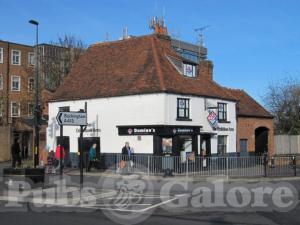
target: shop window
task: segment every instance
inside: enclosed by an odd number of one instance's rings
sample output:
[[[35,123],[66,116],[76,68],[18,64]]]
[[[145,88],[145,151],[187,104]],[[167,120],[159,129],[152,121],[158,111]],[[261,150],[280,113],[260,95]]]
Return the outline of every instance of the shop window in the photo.
[[[221,122],[227,122],[227,104],[225,103],[218,103],[218,121]]]
[[[17,50],[12,50],[12,57],[11,55],[12,59],[11,60],[13,65],[21,65],[21,51]]]
[[[192,152],[192,137],[190,136],[179,136],[179,148],[181,157],[181,161],[184,162],[186,161],[187,154]]]
[[[11,90],[14,91],[20,91],[21,87],[21,85],[20,76],[12,76],[11,83]]]
[[[177,119],[180,120],[189,120],[190,116],[190,108],[189,99],[182,98],[178,98],[177,101]]]
[[[173,146],[172,142],[172,138],[162,138],[162,151],[163,155],[172,154],[172,150]]]
[[[217,146],[218,154],[219,156],[223,156],[226,155],[227,151],[227,136],[223,135],[219,135],[218,138],[218,148]]]

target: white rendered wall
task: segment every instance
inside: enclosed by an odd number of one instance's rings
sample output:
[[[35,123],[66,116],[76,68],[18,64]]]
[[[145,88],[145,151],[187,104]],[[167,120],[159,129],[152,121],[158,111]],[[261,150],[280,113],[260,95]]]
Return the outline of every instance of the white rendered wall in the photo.
[[[227,103],[227,111],[229,123],[221,123],[218,125],[227,128],[233,128],[235,131],[214,131],[207,120],[208,112],[205,108],[204,97],[186,96],[171,94],[161,94],[155,94],[139,95],[119,97],[72,101],[56,102],[49,103],[49,125],[47,131],[47,144],[51,149],[55,149],[56,143],[56,136],[59,136],[59,127],[56,120],[56,116],[60,107],[69,106],[71,111],[77,111],[84,108],[84,103],[87,102],[88,108],[88,120],[89,128],[101,129],[101,132],[92,133],[88,132],[84,133],[84,137],[100,137],[101,149],[101,153],[120,153],[125,141],[129,141],[136,153],[153,153],[153,135],[146,136],[146,135],[141,136],[141,140],[137,140],[137,136],[119,136],[117,126],[120,125],[168,125],[203,126],[202,131],[215,133],[228,136],[227,152],[236,152],[236,106],[234,102],[212,99],[206,99],[210,104],[215,105],[219,102]],[[177,121],[177,97],[190,98],[190,117],[193,121]],[[78,142],[79,132],[75,131],[80,127],[66,127],[64,129],[64,136],[70,136],[70,152],[78,152]],[[217,136],[213,136],[211,140],[211,153],[217,153]]]
[[[51,149],[55,149],[56,143],[56,136],[59,136],[59,127],[56,121],[56,116],[60,107],[65,106],[70,106],[70,111],[77,111],[80,109],[84,108],[84,103],[87,102],[88,110],[88,124],[92,124],[87,128],[91,128],[101,129],[101,132],[95,133],[84,133],[84,137],[100,137],[102,153],[120,153],[125,141],[129,141],[131,145],[134,149],[135,153],[153,153],[153,135],[141,136],[141,141],[137,140],[137,136],[119,136],[117,126],[120,125],[159,125],[165,123],[164,112],[164,106],[165,94],[150,94],[148,95],[140,95],[120,97],[95,99],[58,102],[49,103],[49,125],[47,131],[47,145],[49,145]],[[79,133],[75,131],[78,127],[65,126],[64,129],[64,136],[70,136],[70,152],[78,152],[78,141]]]
[[[174,125],[186,125],[186,126],[190,125],[199,126],[199,125],[203,126],[201,130],[203,132],[217,133],[217,135],[224,135],[228,136],[227,141],[227,152],[236,152],[236,106],[235,102],[217,99],[213,99],[207,98],[206,100],[209,104],[216,107],[218,102],[227,103],[227,120],[231,123],[218,123],[218,126],[226,128],[233,128],[233,131],[223,131],[213,130],[207,119],[208,114],[208,110],[205,110],[205,98],[201,97],[198,97],[182,95],[168,94],[166,97],[166,123]],[[177,98],[190,98],[190,117],[192,121],[176,121],[177,115]],[[216,135],[211,138],[211,154],[217,153],[217,137]],[[213,110],[216,112],[217,114],[217,110]]]

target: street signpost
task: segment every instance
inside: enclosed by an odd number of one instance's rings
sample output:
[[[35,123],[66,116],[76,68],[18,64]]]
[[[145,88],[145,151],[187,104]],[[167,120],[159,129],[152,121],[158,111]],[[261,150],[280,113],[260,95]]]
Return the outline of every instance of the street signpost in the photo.
[[[61,130],[60,135],[62,141],[63,135],[63,126],[80,126],[80,154],[80,186],[82,191],[83,179],[83,133],[86,129],[87,125],[87,104],[85,101],[85,109],[78,112],[67,112],[59,111],[56,117],[57,121],[60,126]],[[61,161],[60,167],[62,168],[62,149],[60,149],[60,163]],[[62,169],[61,170],[61,176],[62,174]]]
[[[58,112],[56,119],[57,119],[59,125],[68,126],[86,126],[87,124],[87,113],[85,112]]]

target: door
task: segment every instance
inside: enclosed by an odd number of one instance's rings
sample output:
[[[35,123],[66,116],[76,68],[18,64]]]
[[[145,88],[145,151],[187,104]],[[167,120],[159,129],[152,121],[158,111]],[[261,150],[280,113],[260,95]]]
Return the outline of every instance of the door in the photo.
[[[85,167],[87,159],[87,155],[89,150],[92,146],[94,144],[96,144],[96,158],[99,159],[100,157],[100,137],[84,137],[83,140],[83,166]],[[80,149],[80,138],[78,138],[78,149]]]
[[[249,140],[245,139],[240,139],[240,156],[248,156],[247,141]]]

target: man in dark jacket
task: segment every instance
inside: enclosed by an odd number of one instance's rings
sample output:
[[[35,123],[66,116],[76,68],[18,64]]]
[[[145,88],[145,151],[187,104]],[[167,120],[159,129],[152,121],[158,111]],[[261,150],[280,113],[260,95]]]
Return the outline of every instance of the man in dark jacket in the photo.
[[[122,149],[122,154],[123,158],[122,156],[123,160],[129,161],[127,160],[132,160],[133,153],[129,145],[129,142],[125,142],[125,145]]]
[[[14,142],[11,149],[12,157],[12,167],[15,168],[16,166],[16,162],[18,162],[18,166],[20,167],[21,165],[20,150],[20,146],[18,142],[18,141],[17,137],[15,140],[14,138]]]

